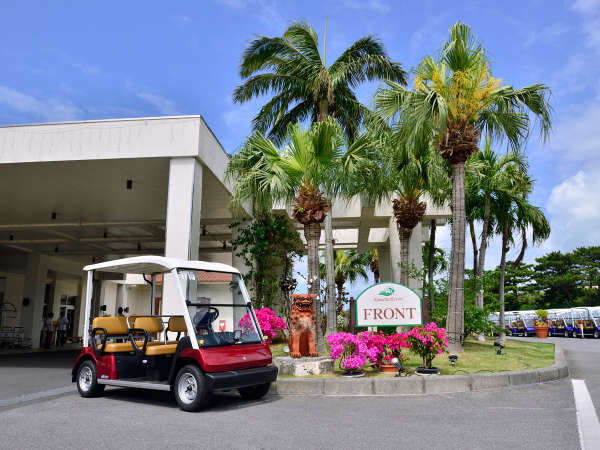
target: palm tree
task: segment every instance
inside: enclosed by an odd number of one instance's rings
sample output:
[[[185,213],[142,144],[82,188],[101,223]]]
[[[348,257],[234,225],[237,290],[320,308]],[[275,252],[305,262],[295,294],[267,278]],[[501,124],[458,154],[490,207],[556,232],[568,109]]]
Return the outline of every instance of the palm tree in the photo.
[[[314,124],[311,129],[305,129],[300,123],[289,127],[286,145],[281,149],[272,141],[256,130],[246,141],[240,152],[233,156],[226,171],[227,179],[235,182],[233,190],[233,203],[238,205],[252,199],[256,202],[271,202],[283,201],[294,204],[293,216],[304,228],[304,235],[307,241],[309,294],[319,294],[319,268],[318,249],[322,223],[329,208],[329,204],[320,187],[329,185],[333,171],[338,166],[352,167],[352,147],[347,148],[343,133],[335,121],[329,118],[324,121]],[[321,314],[320,301],[318,296],[315,300],[315,309],[317,316],[317,323],[321,324]],[[317,332],[318,352],[325,352],[322,333]],[[253,197],[260,191],[258,198]]]
[[[499,195],[494,207],[494,214],[497,218],[496,233],[502,235],[502,241],[499,286],[499,323],[500,333],[504,336],[505,325],[504,314],[505,309],[504,298],[504,285],[506,266],[506,255],[515,241],[514,233],[521,235],[522,241],[520,254],[514,264],[516,267],[520,264],[527,246],[527,232],[530,227],[532,231],[534,245],[541,243],[549,237],[551,230],[549,223],[541,209],[529,203],[528,198],[534,182],[526,174],[518,179],[511,182],[512,190],[508,190]]]
[[[354,140],[363,121],[370,114],[369,110],[357,100],[354,90],[364,81],[389,80],[405,85],[406,73],[399,64],[391,61],[382,43],[375,36],[366,36],[353,43],[330,65],[326,65],[326,29],[322,56],[319,50],[318,35],[308,22],[293,22],[281,37],[259,37],[250,42],[244,52],[240,68],[240,75],[246,81],[234,91],[233,102],[243,103],[259,96],[271,93],[272,97],[261,109],[253,120],[253,127],[279,144],[286,135],[288,126],[299,121],[321,121],[332,115],[342,128],[350,142]],[[326,236],[327,286],[328,295],[333,297],[335,293],[333,267],[333,239],[331,215],[325,217]],[[330,311],[327,327],[330,331],[336,329],[335,314]],[[336,192],[325,192],[331,202]]]
[[[493,152],[491,148],[490,140],[486,138],[482,151],[476,153],[470,157],[468,163],[477,165],[477,170],[467,174],[465,188],[467,217],[473,248],[473,273],[479,285],[476,294],[478,307],[483,309],[483,287],[480,282],[483,272],[488,241],[493,229],[493,220],[491,208],[493,198],[496,198],[512,188],[511,180],[515,180],[527,172],[527,164],[524,155],[518,151],[507,152],[504,156],[500,156]],[[479,219],[482,223],[481,241],[478,247],[473,223]]]
[[[488,136],[493,141],[507,141],[514,149],[519,148],[528,136],[531,126],[530,113],[538,118],[542,138],[546,140],[551,127],[550,108],[548,104],[549,90],[544,84],[536,84],[516,90],[510,85],[501,86],[501,80],[492,77],[489,62],[484,48],[471,33],[470,27],[459,22],[450,28],[448,41],[443,45],[438,58],[425,57],[415,70],[414,90],[408,90],[394,82],[387,82],[388,88],[380,89],[376,97],[376,108],[387,117],[399,114],[405,130],[413,140],[433,141],[443,158],[449,161],[452,169],[452,237],[451,272],[447,325],[449,340],[449,352],[463,353],[464,325],[464,272],[465,250],[465,163],[471,154],[478,152],[481,133]]]
[[[369,256],[369,260],[370,258],[369,265],[370,269],[373,274],[375,284],[380,282],[380,273],[379,258],[379,254],[377,249],[368,249]]]
[[[365,117],[369,114],[369,110],[358,101],[353,90],[366,81],[390,80],[404,85],[406,73],[399,64],[391,61],[382,43],[375,36],[366,36],[353,43],[330,65],[326,66],[326,41],[323,45],[323,56],[319,50],[318,37],[312,26],[306,22],[293,22],[280,38],[260,36],[249,43],[243,54],[239,75],[246,81],[234,91],[233,98],[234,102],[242,103],[270,92],[274,95],[253,119],[253,127],[279,144],[285,138],[288,126],[299,121],[322,121],[328,116],[334,116],[350,141],[354,140]]]
[[[354,189],[370,204],[391,200],[401,244],[400,253],[400,282],[405,285],[409,285],[409,242],[414,228],[421,222],[426,210],[426,204],[423,200],[426,193],[437,204],[443,203],[444,182],[447,178],[442,158],[432,145],[407,141],[401,129],[388,129],[384,127],[371,130],[370,139],[375,141],[373,150],[366,153],[365,157],[371,157],[370,164],[362,164],[359,169],[360,176]],[[370,181],[365,185],[365,179]],[[347,192],[353,193],[351,189]],[[379,136],[374,137],[373,133]]]
[[[335,263],[334,267],[335,281],[338,294],[337,296],[338,300],[336,308],[336,314],[340,313],[343,306],[344,290],[344,286],[346,282],[354,283],[360,279],[367,281],[368,279],[366,268],[370,266],[372,259],[370,251],[360,253],[355,250],[335,250]],[[326,264],[320,263],[320,270],[321,276],[325,276]]]

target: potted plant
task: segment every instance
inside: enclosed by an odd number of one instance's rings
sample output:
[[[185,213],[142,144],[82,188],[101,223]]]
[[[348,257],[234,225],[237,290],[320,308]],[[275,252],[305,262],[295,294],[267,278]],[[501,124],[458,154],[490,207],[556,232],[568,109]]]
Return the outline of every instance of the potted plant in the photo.
[[[368,337],[368,347],[375,349],[377,356],[376,366],[384,373],[397,373],[398,369],[395,365],[391,364],[392,358],[398,358],[401,362],[407,360],[407,356],[402,353],[401,348],[410,348],[410,344],[408,342],[408,335],[405,333],[394,333],[386,336],[382,331],[378,333],[371,333]]]
[[[548,312],[542,309],[536,311],[537,318],[534,327],[537,338],[548,338],[548,326],[547,322]]]
[[[351,376],[355,377],[364,375],[362,368],[367,362],[367,358],[373,363],[377,361],[377,349],[374,347],[369,347],[368,342],[371,332],[361,332],[354,334],[343,332],[339,332],[327,336],[327,341],[330,347],[330,357],[333,359],[340,359],[340,366],[344,371],[344,376]]]
[[[417,368],[416,371],[421,374],[439,374],[439,369],[436,367],[432,367],[432,360],[439,354],[443,354],[448,345],[447,338],[446,329],[437,327],[437,325],[433,322],[421,327],[416,327],[408,333],[408,340],[412,351],[422,357],[423,362],[423,366]]]

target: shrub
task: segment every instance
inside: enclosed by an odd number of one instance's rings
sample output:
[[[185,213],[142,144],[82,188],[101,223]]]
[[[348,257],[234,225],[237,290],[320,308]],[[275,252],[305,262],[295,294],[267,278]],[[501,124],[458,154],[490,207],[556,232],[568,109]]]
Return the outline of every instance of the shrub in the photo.
[[[339,332],[327,336],[327,341],[330,346],[330,357],[333,359],[341,359],[339,366],[347,370],[355,370],[359,369],[366,364],[368,358],[374,364],[377,360],[377,351],[375,347],[368,347],[370,332],[361,332],[355,335],[350,333],[343,332]]]
[[[437,354],[443,354],[448,344],[447,340],[446,329],[442,328],[438,328],[436,324],[433,322],[421,327],[416,327],[408,333],[408,340],[412,351],[422,357],[424,367],[431,368],[432,361]]]
[[[278,316],[268,307],[264,307],[255,311],[256,316],[258,323],[266,342],[270,344],[275,336],[283,329],[287,328],[284,320]],[[252,330],[252,323],[249,314],[247,314],[242,317],[238,323],[238,327],[247,332],[247,331]]]
[[[379,333],[371,333],[368,338],[368,346],[375,349],[377,353],[377,364],[391,364],[392,359],[395,357],[402,361],[408,359],[401,351],[402,348],[410,348],[410,344],[408,342],[408,335],[405,333],[395,333],[387,335],[380,331]]]

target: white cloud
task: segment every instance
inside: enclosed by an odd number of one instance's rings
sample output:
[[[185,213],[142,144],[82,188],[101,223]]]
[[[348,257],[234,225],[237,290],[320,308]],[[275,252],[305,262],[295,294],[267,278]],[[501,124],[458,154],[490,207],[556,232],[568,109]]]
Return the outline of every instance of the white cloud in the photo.
[[[565,23],[555,23],[537,30],[532,30],[529,25],[527,29],[528,38],[525,42],[524,46],[530,46],[538,43],[547,45],[556,42],[571,30]]]
[[[586,105],[578,105],[576,113],[569,116],[569,118],[558,123],[553,134],[551,145],[557,156],[563,159],[578,163],[585,161],[594,165],[600,163],[598,159],[600,147],[600,128],[598,125],[600,122],[600,94],[596,99]]]
[[[177,115],[178,111],[174,102],[170,100],[152,93],[146,92],[141,92],[136,95],[141,99],[144,100],[151,104],[158,110],[160,114],[169,115]]]
[[[446,28],[440,25],[446,20],[447,15],[443,14],[432,16],[425,21],[423,26],[411,34],[409,41],[409,48],[412,55],[420,55],[424,52],[428,54],[431,54],[437,50],[440,43],[445,40],[447,31]]]
[[[593,171],[586,169],[578,172],[573,176],[568,178],[553,188],[547,203],[547,209],[551,218],[552,231],[548,248],[569,251],[577,246],[596,245],[600,242],[600,210],[598,206],[598,196],[600,192],[600,170]]]
[[[63,99],[52,98],[42,99],[26,94],[5,86],[0,85],[0,103],[18,112],[29,114],[35,119],[42,118],[48,121],[67,121],[81,119],[82,112],[78,107]]]

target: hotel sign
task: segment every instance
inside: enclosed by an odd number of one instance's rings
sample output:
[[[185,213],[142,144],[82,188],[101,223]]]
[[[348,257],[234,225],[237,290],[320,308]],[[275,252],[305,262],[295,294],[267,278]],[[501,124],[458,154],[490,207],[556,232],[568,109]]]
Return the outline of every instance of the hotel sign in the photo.
[[[356,320],[357,326],[397,326],[422,325],[421,297],[411,289],[401,284],[390,282],[385,282],[372,285],[364,290],[356,299]]]

